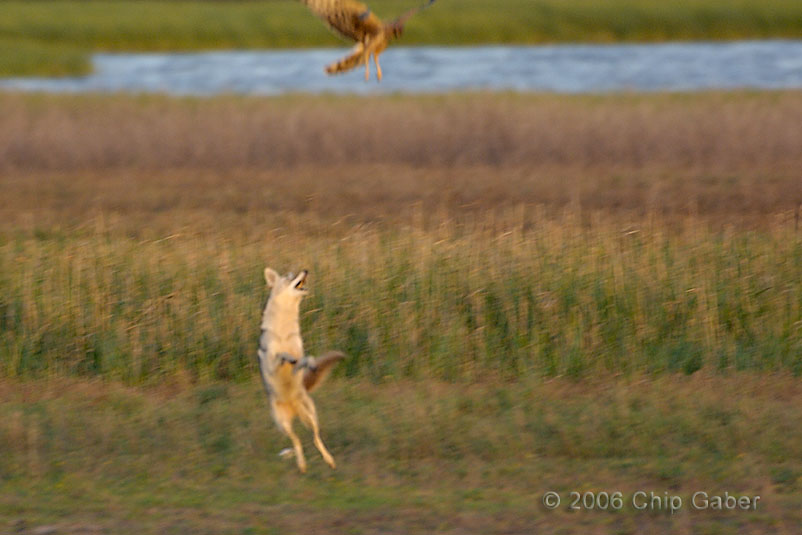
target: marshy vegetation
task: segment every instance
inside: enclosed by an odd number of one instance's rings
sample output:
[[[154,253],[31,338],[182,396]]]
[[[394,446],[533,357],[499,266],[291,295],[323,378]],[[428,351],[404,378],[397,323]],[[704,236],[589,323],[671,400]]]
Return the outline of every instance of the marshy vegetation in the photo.
[[[340,372],[377,381],[398,378],[480,379],[484,377],[552,376],[674,371],[693,373],[700,369],[802,372],[802,280],[802,241],[791,220],[780,221],[764,231],[716,231],[700,221],[687,220],[685,228],[669,231],[659,220],[624,227],[593,217],[588,228],[570,214],[552,219],[521,209],[463,226],[444,222],[432,230],[412,224],[401,229],[343,228],[340,236],[320,235],[302,217],[265,230],[260,240],[241,241],[224,236],[170,236],[154,240],[112,236],[108,230],[92,228],[74,235],[45,231],[2,239],[1,359],[3,375],[34,377],[49,373],[114,377],[133,385],[162,380],[164,376],[185,371],[204,379],[247,378],[255,372],[253,348],[266,289],[260,275],[264,263],[283,269],[309,268],[314,276],[313,293],[305,302],[302,325],[311,351],[339,348],[351,355]]]
[[[185,99],[0,95],[0,383],[0,516],[19,532],[45,524],[61,531],[271,533],[288,531],[454,533],[565,532],[579,525],[584,533],[715,530],[725,525],[744,533],[769,533],[799,525],[800,444],[799,375],[802,371],[802,231],[798,222],[802,190],[802,92],[586,97],[495,95],[361,98],[314,97]],[[312,270],[311,291],[301,310],[307,350],[343,349],[350,356],[317,396],[324,438],[340,463],[333,474],[315,457],[305,479],[274,456],[285,442],[270,422],[254,361],[266,266]],[[693,493],[698,490],[760,494],[766,507],[754,513],[589,513],[547,512],[538,507],[543,491],[589,490]]]
[[[62,97],[6,97],[0,151],[3,156],[4,233],[0,245],[3,372],[15,376],[60,373],[113,376],[135,385],[181,369],[206,378],[245,377],[253,373],[252,348],[265,289],[260,274],[264,263],[280,269],[310,268],[316,283],[304,310],[303,329],[318,351],[337,346],[352,355],[342,373],[374,379],[405,377],[478,378],[492,372],[512,377],[672,371],[696,372],[699,368],[801,371],[802,245],[797,212],[802,201],[802,100],[797,92],[784,94],[627,97],[484,97],[405,99],[186,100]]]

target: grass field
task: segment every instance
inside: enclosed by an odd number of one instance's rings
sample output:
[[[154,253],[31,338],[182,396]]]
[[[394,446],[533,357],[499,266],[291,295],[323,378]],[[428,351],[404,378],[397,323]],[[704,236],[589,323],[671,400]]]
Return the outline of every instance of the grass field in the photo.
[[[284,47],[344,46],[298,2],[290,0],[256,1],[211,1],[51,0],[31,1],[6,0],[0,15],[0,74],[80,74],[89,68],[87,56],[91,51],[169,50]],[[600,3],[589,0],[497,0],[491,3],[477,0],[442,0],[410,23],[401,44],[459,45],[489,43],[599,42],[802,37],[802,6],[797,0],[733,0],[723,3],[718,0],[689,0],[667,3],[656,0],[618,0]],[[375,0],[369,4],[381,17],[392,18],[419,3],[411,0]]]
[[[0,357],[0,526],[23,533],[343,533],[793,533],[800,522],[802,323],[802,231],[798,217],[802,196],[802,92],[587,97],[480,95],[428,97],[315,97],[190,99],[0,95]],[[331,473],[303,434],[311,463],[307,477],[274,454],[287,445],[271,423],[254,363],[266,263],[280,270],[310,268],[312,291],[302,308],[302,327],[310,353],[339,348],[350,355],[317,396],[325,440],[339,464]],[[693,511],[688,501],[695,491],[762,496],[757,511]],[[622,492],[627,501],[620,512],[567,511],[569,492]],[[637,490],[681,496],[686,506],[676,513],[636,511],[629,500]],[[540,503],[547,490],[561,492],[564,507],[550,513]]]
[[[306,432],[302,434],[310,463],[309,473],[300,477],[292,461],[280,460],[276,454],[287,442],[272,425],[259,381],[189,386],[177,380],[152,389],[129,389],[108,381],[55,379],[31,382],[0,381],[0,439],[4,446],[0,462],[0,525],[12,532],[149,534],[178,533],[220,534],[335,533],[489,534],[544,533],[628,534],[649,533],[793,533],[802,520],[800,382],[786,375],[741,373],[733,376],[703,373],[566,382],[565,380],[448,384],[430,380],[376,385],[360,379],[333,379],[316,396],[325,441],[338,461],[338,470],[330,471],[313,448]],[[757,511],[693,510],[689,499],[696,492],[762,497]],[[569,510],[571,491],[621,492],[625,499],[620,511]],[[680,511],[634,509],[632,497],[636,491],[682,497],[684,504]],[[549,512],[540,503],[549,489],[563,495],[563,507]]]

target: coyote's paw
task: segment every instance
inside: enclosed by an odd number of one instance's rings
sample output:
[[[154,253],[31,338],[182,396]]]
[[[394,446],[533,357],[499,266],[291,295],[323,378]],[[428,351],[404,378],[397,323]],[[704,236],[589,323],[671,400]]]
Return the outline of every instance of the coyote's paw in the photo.
[[[315,358],[311,356],[305,356],[295,362],[293,369],[293,373],[303,370],[309,370],[313,372],[317,370],[317,367],[315,363]]]
[[[277,355],[278,359],[278,365],[280,366],[286,363],[292,364],[294,366],[298,366],[299,360],[294,358],[290,355],[286,353],[280,353]]]

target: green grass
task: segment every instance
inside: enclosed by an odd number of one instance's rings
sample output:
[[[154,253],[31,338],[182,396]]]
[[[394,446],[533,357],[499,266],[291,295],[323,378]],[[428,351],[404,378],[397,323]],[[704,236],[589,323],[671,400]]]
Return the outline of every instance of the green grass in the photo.
[[[9,43],[0,47],[0,75],[38,73],[43,74],[80,73],[85,71],[85,60],[77,61],[60,50],[64,47],[87,54],[92,51],[147,50],[193,50],[197,49],[332,46],[342,46],[299,2],[289,0],[279,1],[106,1],[47,0],[35,2],[12,0],[4,2],[0,17],[0,42]],[[668,3],[656,0],[619,0],[601,3],[588,0],[501,0],[490,2],[475,0],[440,0],[431,8],[411,21],[402,42],[406,45],[424,44],[455,45],[490,43],[657,41],[673,39],[722,39],[802,36],[802,4],[795,0],[737,0],[723,3],[718,0],[688,0]],[[369,4],[383,18],[392,18],[419,3],[406,0],[375,0]],[[52,56],[46,64],[36,57],[52,49]]]
[[[41,41],[22,39],[0,35],[0,74],[11,74],[19,76],[34,75],[56,76],[67,75],[85,74],[91,71],[90,59],[84,49],[76,48],[67,45],[51,44]]]
[[[704,375],[600,380],[499,383],[494,380],[456,386],[431,380],[378,386],[357,379],[331,380],[316,395],[324,440],[339,463],[332,472],[313,448],[308,432],[301,432],[310,463],[307,475],[298,474],[293,462],[279,459],[276,453],[289,442],[272,425],[261,385],[255,380],[240,385],[213,383],[189,387],[179,379],[155,389],[127,389],[114,382],[57,380],[29,382],[0,381],[0,525],[17,530],[55,529],[59,532],[156,533],[375,533],[641,533],[674,533],[691,525],[696,532],[772,533],[800,523],[801,488],[799,382],[785,375],[743,374],[731,377]],[[758,511],[698,512],[686,505],[692,493],[700,491],[762,497]],[[567,511],[570,491],[620,492],[627,498],[620,512]],[[673,516],[664,511],[638,512],[629,503],[637,490],[682,496],[686,506]],[[539,503],[547,490],[558,491],[564,499],[561,509],[549,513]]]

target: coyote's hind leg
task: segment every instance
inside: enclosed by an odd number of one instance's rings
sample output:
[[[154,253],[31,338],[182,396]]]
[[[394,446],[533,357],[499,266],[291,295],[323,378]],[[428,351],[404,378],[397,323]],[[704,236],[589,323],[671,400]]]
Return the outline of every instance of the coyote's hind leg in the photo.
[[[315,406],[313,400],[306,393],[302,400],[298,416],[304,424],[311,428],[313,432],[314,442],[315,446],[320,452],[324,460],[332,469],[336,468],[336,464],[332,456],[324,444],[320,436],[318,419]]]
[[[289,437],[292,442],[298,468],[302,473],[306,473],[306,463],[300,439],[294,432],[292,428],[293,412],[289,407],[273,402],[273,412],[276,422],[281,430]]]

